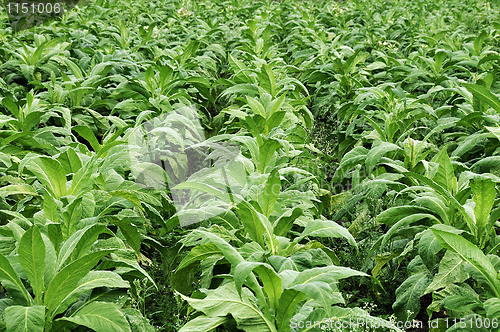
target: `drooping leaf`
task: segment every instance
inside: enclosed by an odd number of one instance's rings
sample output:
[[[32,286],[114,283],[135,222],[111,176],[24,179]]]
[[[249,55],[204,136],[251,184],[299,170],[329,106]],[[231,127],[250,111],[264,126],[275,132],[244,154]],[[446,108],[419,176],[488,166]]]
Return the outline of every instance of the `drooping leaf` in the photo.
[[[195,309],[202,312],[209,317],[224,317],[229,314],[235,319],[239,329],[246,331],[276,332],[276,328],[273,323],[266,317],[260,308],[255,305],[255,298],[251,292],[244,288],[240,297],[237,291],[234,283],[230,282],[209,292],[208,296],[203,299],[197,299],[186,297],[180,293],[181,297],[187,301]]]
[[[416,213],[431,213],[432,211],[422,207],[416,206],[406,205],[400,206],[392,207],[383,212],[377,216],[376,221],[383,224],[392,225],[404,217],[412,215]]]
[[[176,270],[179,271],[195,263],[214,255],[221,254],[222,252],[217,246],[211,243],[207,243],[193,248],[182,260]]]
[[[379,142],[381,143],[377,145],[370,150],[369,151],[366,157],[365,163],[368,169],[367,170],[369,174],[371,173],[374,168],[383,156],[389,152],[399,149],[400,149],[397,145],[387,142]]]
[[[27,184],[11,184],[13,185],[8,185],[1,188],[0,189],[0,197],[4,197],[12,195],[28,195],[37,196],[38,194],[33,187]]]
[[[307,236],[314,237],[323,237],[344,238],[353,246],[357,249],[357,244],[350,232],[345,228],[332,221],[326,220],[314,220],[308,222],[304,230],[300,235],[299,240]]]
[[[402,228],[407,226],[417,221],[426,220],[430,220],[436,223],[439,223],[439,221],[434,215],[426,213],[415,213],[417,214],[410,215],[403,218],[393,225],[386,233],[383,238],[381,245],[382,248],[390,241],[392,237],[396,235]]]
[[[491,127],[485,126],[485,128],[498,138],[499,141],[500,139],[500,127]]]
[[[26,289],[20,279],[18,275],[13,268],[9,261],[4,255],[0,254],[0,280],[4,288],[8,291],[10,295],[17,303],[25,305],[30,304],[32,300]]]
[[[500,282],[497,277],[497,272],[489,260],[480,249],[460,235],[451,233],[433,228],[431,229],[436,236],[441,245],[445,248],[454,252],[460,256],[462,260],[463,260],[470,264],[477,273],[475,273],[471,276],[483,283],[498,297],[500,296]]]
[[[343,279],[354,276],[368,276],[367,274],[350,268],[339,266],[327,266],[325,267],[317,267],[300,272],[294,280],[293,285],[303,284],[311,282],[318,281],[330,283]]]
[[[297,290],[303,293],[307,299],[312,299],[318,302],[323,309],[329,314],[332,305],[340,303],[344,304],[344,300],[340,292],[336,288],[332,289],[332,285],[326,282],[321,282],[315,281],[302,284],[295,285],[290,287],[289,289]]]
[[[473,84],[463,83],[464,86],[477,98],[483,102],[484,102],[500,113],[500,99],[483,86],[478,84]]]
[[[106,332],[110,331],[127,332],[131,331],[129,323],[123,314],[114,303],[106,302],[91,302],[84,306],[69,317],[63,317],[58,320],[68,321],[80,325],[85,326],[97,332]]]
[[[490,319],[494,319],[495,318],[500,317],[500,298],[496,297],[497,298],[491,298],[487,300],[484,304],[484,307],[486,311],[487,315]]]
[[[227,321],[228,321],[228,317],[208,317],[203,315],[195,318],[187,322],[178,332],[213,332],[216,327],[221,325]]]

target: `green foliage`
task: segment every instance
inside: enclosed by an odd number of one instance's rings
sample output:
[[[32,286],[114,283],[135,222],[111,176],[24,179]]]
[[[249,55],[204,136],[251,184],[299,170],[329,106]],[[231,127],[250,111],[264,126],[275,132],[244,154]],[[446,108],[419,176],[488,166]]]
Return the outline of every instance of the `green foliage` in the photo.
[[[321,321],[332,316],[384,323],[394,320],[426,322],[434,318],[495,319],[499,316],[500,222],[498,187],[500,180],[500,56],[498,4],[487,1],[403,1],[193,0],[114,1],[97,0],[78,6],[55,21],[13,34],[2,8],[0,22],[0,331],[52,331],[89,330],[101,331],[211,331],[215,330],[274,331],[320,330],[316,327],[296,328],[290,322]],[[154,126],[158,166],[139,179],[136,175],[147,168],[145,163],[130,161],[137,133],[147,126]],[[195,169],[188,157],[206,147],[210,161],[227,158],[227,143],[241,152],[219,175]],[[180,210],[173,193],[190,192],[181,203],[197,208]],[[191,215],[204,219],[200,224],[185,226],[181,218]],[[187,129],[181,132],[162,119],[170,115]],[[163,150],[162,143],[177,143],[178,151]],[[194,116],[185,115],[182,110],[195,110]]]

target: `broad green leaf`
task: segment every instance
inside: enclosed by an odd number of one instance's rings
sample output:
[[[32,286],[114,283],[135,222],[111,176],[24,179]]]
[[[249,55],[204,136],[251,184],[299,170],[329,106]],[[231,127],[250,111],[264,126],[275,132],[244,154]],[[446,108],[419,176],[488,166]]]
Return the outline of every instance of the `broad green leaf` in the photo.
[[[427,312],[429,315],[433,312],[438,312],[444,309],[444,304],[445,300],[453,296],[460,296],[464,297],[469,298],[469,303],[476,303],[480,302],[478,294],[467,283],[463,283],[458,285],[455,284],[451,284],[444,288],[438,291],[434,291],[432,295],[433,299],[433,303],[427,308]],[[459,312],[450,312],[451,315],[459,315],[468,309],[466,308],[460,308]],[[463,311],[462,309],[467,309]]]
[[[55,316],[56,312],[54,311],[70,293],[76,289],[81,279],[86,276],[95,265],[105,256],[114,250],[101,250],[82,257],[74,261],[59,271],[47,287],[44,300],[46,306],[49,314],[53,317]]]
[[[446,189],[451,193],[453,193],[453,179],[455,178],[453,166],[449,157],[446,151],[446,147],[437,154],[435,158],[438,163],[438,168],[437,173],[433,176],[432,180]]]
[[[381,143],[377,145],[370,150],[369,151],[366,157],[365,164],[367,167],[368,174],[371,174],[372,171],[377,164],[383,156],[389,152],[399,149],[401,148],[396,145],[388,142],[379,142]]]
[[[423,195],[416,197],[413,201],[416,205],[421,206],[429,210],[435,217],[439,219],[439,223],[440,222],[444,224],[449,224],[450,220],[449,212],[449,208],[447,202],[437,195],[431,195],[433,194],[427,195]]]
[[[266,182],[264,186],[262,195],[259,203],[261,207],[263,214],[268,218],[273,211],[275,203],[277,202],[279,194],[281,190],[281,182],[279,172],[275,169],[270,173]]]
[[[500,317],[500,298],[496,297],[495,298],[491,298],[489,299],[484,303],[484,307],[489,318],[492,319]]]
[[[35,306],[26,307],[15,305],[16,306],[11,306],[5,309],[5,319],[7,330],[9,332],[43,332],[45,324],[45,307],[37,305]]]
[[[431,282],[431,275],[427,272],[424,271],[410,276],[400,285],[396,291],[396,300],[392,307],[399,321],[404,321],[413,320],[420,311],[420,297],[424,295],[426,289]]]
[[[357,249],[357,245],[353,237],[349,231],[345,228],[332,221],[326,220],[312,220],[314,221],[309,221],[298,239],[302,239],[308,236],[313,237],[323,237],[344,238],[352,245]]]
[[[362,272],[351,269],[346,267],[338,266],[327,266],[325,267],[318,267],[310,269],[300,272],[294,280],[292,284],[296,285],[319,281],[328,283],[332,283],[337,281],[343,279],[354,276],[368,276],[367,274]]]
[[[221,325],[228,321],[228,317],[208,317],[203,315],[195,318],[187,322],[178,332],[213,332],[216,327]]]
[[[155,281],[151,277],[138,263],[136,254],[133,250],[125,249],[115,249],[117,245],[113,244],[108,247],[113,251],[110,255],[110,257],[105,260],[99,265],[100,269],[104,269],[118,267],[125,267],[131,270],[135,273],[138,278],[147,278],[156,289],[157,287]]]
[[[211,256],[223,253],[218,247],[212,243],[207,243],[195,247],[184,257],[177,268],[177,272],[193,264],[203,260]]]
[[[456,313],[461,313],[461,314],[475,310],[481,309],[481,304],[480,300],[472,296],[465,296],[457,294],[452,294],[444,298],[443,303],[444,306],[448,311]]]
[[[252,293],[248,289],[244,288],[241,297],[239,296],[234,283],[227,283],[215,289],[210,291],[205,299],[199,299],[189,298],[179,294],[185,300],[195,309],[202,312],[209,317],[224,317],[230,314],[235,320],[239,329],[251,332],[267,331],[276,332],[276,327],[265,315],[260,308],[255,305],[255,299]]]
[[[333,180],[340,182],[346,174],[347,170],[365,160],[369,150],[362,146],[357,146],[351,150],[344,155],[338,167],[333,176]]]
[[[500,99],[483,86],[478,84],[472,84],[464,83],[463,85],[477,98],[483,102],[484,102],[500,113]]]
[[[466,136],[459,141],[459,145],[455,148],[452,154],[453,157],[461,157],[465,154],[469,152],[469,153],[483,145],[491,135],[490,133],[482,132],[477,132],[473,134]]]
[[[266,112],[262,104],[254,98],[249,96],[246,96],[246,99],[251,108],[255,115],[256,114],[260,115],[264,118],[266,118],[267,117]]]
[[[352,73],[355,69],[356,65],[357,65],[364,62],[370,55],[369,53],[363,52],[358,50],[345,61],[344,66],[344,74]]]
[[[240,253],[232,246],[226,241],[220,237],[215,234],[205,231],[200,230],[196,230],[191,233],[191,236],[196,237],[202,237],[202,244],[211,243],[215,245],[222,253],[225,259],[234,267],[240,263],[244,261],[244,260]],[[259,285],[256,278],[252,275],[248,285],[256,292],[259,290]],[[264,301],[262,292],[255,294],[259,300]]]
[[[127,217],[126,219],[114,221],[114,224],[118,226],[121,232],[127,241],[127,244],[131,246],[135,250],[137,254],[140,254],[141,244],[141,234],[138,227],[130,222]]]
[[[463,217],[471,229],[473,228],[473,221],[471,217],[467,213],[464,208],[451,193],[441,186],[434,181],[422,175],[410,172],[405,173],[405,175],[416,179],[425,184],[441,196],[446,200],[461,213]]]
[[[57,223],[61,221],[60,218],[61,220],[60,212],[56,202],[52,196],[47,192],[45,192],[43,202],[43,208],[44,214],[46,218],[54,223]]]
[[[279,276],[272,267],[268,264],[256,262],[243,262],[238,264],[234,270],[234,279],[236,288],[239,294],[241,295],[242,286],[249,275],[255,270],[263,284],[263,289],[268,298],[271,305],[275,311],[278,307],[278,302],[282,293],[282,283]]]
[[[265,173],[267,169],[271,165],[271,161],[277,149],[278,149],[282,146],[281,145],[278,141],[269,139],[268,139],[264,141],[263,145],[260,145],[259,148],[258,165],[258,169],[260,173]]]
[[[117,273],[110,271],[90,271],[86,276],[82,278],[75,289],[65,297],[54,311],[55,313],[59,313],[65,310],[74,302],[79,298],[83,292],[97,288],[101,287],[112,288],[129,288],[130,286],[128,282],[123,280]]]
[[[270,131],[274,128],[278,127],[282,122],[287,112],[283,111],[278,111],[273,114],[267,119],[266,124],[267,129]],[[264,134],[267,134],[267,132],[264,132]]]
[[[293,226],[295,220],[303,214],[303,213],[302,209],[298,208],[294,208],[293,210],[288,210],[275,221],[273,225],[273,231],[275,235],[280,236],[286,236],[286,235],[290,230]]]
[[[66,195],[67,191],[66,182],[66,172],[58,161],[58,160],[48,157],[43,156],[30,159],[27,161],[26,166],[37,178],[51,193],[55,198],[59,198]]]
[[[430,271],[434,268],[434,266],[437,262],[437,255],[439,251],[443,250],[439,243],[437,239],[434,235],[431,230],[427,229],[429,230],[424,231],[418,242],[418,253],[422,260],[422,261]]]
[[[486,126],[484,127],[492,133],[492,134],[496,136],[499,141],[500,139],[500,127],[490,127]]]
[[[68,317],[59,318],[61,320],[68,321],[80,325],[85,326],[97,332],[107,332],[111,331],[124,332],[130,332],[131,330],[128,321],[118,307],[114,303],[104,302],[91,302],[80,309]]]
[[[44,242],[45,250],[45,265],[44,278],[45,288],[49,284],[55,275],[57,270],[57,255],[56,250],[54,246],[49,237],[42,233],[42,238]]]
[[[403,218],[417,213],[432,213],[432,211],[422,207],[417,206],[405,205],[401,205],[403,206],[392,207],[378,215],[376,218],[377,222],[389,225],[394,225],[398,221]]]
[[[202,192],[207,193],[218,198],[227,203],[231,203],[231,196],[226,192],[224,192],[213,186],[204,183],[196,182],[191,182],[187,181],[179,184],[175,186],[172,190],[181,190],[185,189],[190,190],[196,190]]]
[[[445,255],[444,255],[439,264],[439,271],[434,277],[430,285],[426,288],[425,294],[426,294],[447,286],[450,284],[458,284],[464,281],[469,277],[464,268],[464,262],[461,257],[457,254],[451,251],[446,251]]]
[[[243,201],[239,206],[238,212],[240,216],[241,222],[243,223],[244,229],[248,234],[250,238],[258,243],[263,247],[265,247],[264,236],[266,235],[268,239],[271,239],[272,231],[272,226],[266,216],[265,216],[257,211],[249,204]]]
[[[474,55],[480,55],[481,51],[484,41],[488,35],[489,34],[485,31],[482,31],[479,35],[474,41],[473,48],[474,46]]]
[[[285,289],[280,299],[277,312],[276,313],[276,320],[279,332],[285,332],[290,331],[290,321],[295,312],[297,306],[305,297],[304,293],[295,289]]]
[[[312,265],[312,255],[306,252],[300,252],[292,255],[288,257],[284,257],[275,255],[269,257],[269,261],[278,272],[280,273],[287,270],[300,272],[309,269]]]
[[[496,195],[495,184],[490,180],[472,179],[470,182],[470,186],[474,194],[473,199],[475,203],[474,209],[475,223],[475,234],[476,238],[479,242],[482,248],[490,238],[490,234],[493,232],[492,225],[490,226],[489,216],[495,200]]]
[[[399,256],[401,254],[398,252],[394,251],[392,252],[388,252],[380,254],[375,257],[375,265],[371,273],[373,277],[377,277],[384,266],[393,259]]]
[[[31,304],[32,299],[15,271],[7,258],[0,253],[0,281],[3,286],[14,300],[17,303],[25,305],[27,304]]]
[[[382,249],[400,229],[409,225],[417,221],[424,220],[431,220],[432,222],[439,223],[439,221],[434,215],[426,213],[418,213],[411,215],[407,216],[401,219],[397,222],[388,230],[384,236],[381,245]]]
[[[19,108],[15,101],[12,98],[8,97],[3,97],[1,100],[1,102],[12,114],[16,116],[16,118],[19,118]]]
[[[88,141],[96,153],[98,153],[101,147],[101,146],[98,141],[94,134],[94,133],[89,127],[81,126],[74,126],[72,129],[76,132],[87,141]]]
[[[0,188],[0,197],[6,197],[10,195],[27,195],[38,196],[38,194],[33,187],[27,184],[11,184],[13,185],[8,185],[4,187]]]
[[[120,190],[116,190],[109,193],[114,197],[118,197],[123,198],[131,202],[142,210],[144,210],[144,209],[141,202],[135,193],[131,192],[132,191]]]
[[[278,98],[272,101],[269,106],[266,113],[267,113],[267,117],[268,119],[278,112],[281,108],[285,100],[285,93]],[[284,114],[286,112],[280,112]]]
[[[340,292],[333,289],[330,283],[314,281],[308,283],[291,286],[290,289],[297,290],[305,294],[306,299],[312,299],[318,302],[327,313],[331,312],[330,311],[330,307],[334,304],[343,303],[345,302]]]
[[[495,296],[500,297],[500,282],[497,277],[497,273],[492,264],[480,249],[460,235],[447,232],[433,228],[430,228],[436,236],[438,240],[443,247],[456,253],[465,261],[471,265],[478,273],[471,276],[478,281],[483,283],[492,291]]]
[[[46,250],[44,242],[37,225],[33,226],[25,232],[20,242],[18,251],[19,255],[19,261],[30,282],[35,294],[35,302],[40,305],[43,301],[43,292],[45,288],[44,284],[45,262],[45,258]]]
[[[79,258],[87,252],[95,242],[100,234],[105,233],[113,234],[103,225],[94,224],[77,231],[68,238],[62,245],[59,252],[57,263],[57,268],[61,269],[69,258],[72,257],[75,259]]]
[[[252,96],[258,94],[258,90],[256,86],[257,85],[243,83],[242,84],[238,84],[228,88],[224,90],[224,91],[221,96],[222,97],[233,94],[244,94]]]

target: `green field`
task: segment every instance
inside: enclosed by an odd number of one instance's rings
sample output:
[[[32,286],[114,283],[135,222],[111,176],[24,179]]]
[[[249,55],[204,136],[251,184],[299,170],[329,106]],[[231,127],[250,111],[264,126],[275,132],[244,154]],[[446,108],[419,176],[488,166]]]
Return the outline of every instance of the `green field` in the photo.
[[[22,31],[14,31],[4,6],[0,12],[0,332],[107,331],[256,331],[500,331],[500,2],[481,0],[347,0],[343,1],[309,0],[86,0],[60,17]]]

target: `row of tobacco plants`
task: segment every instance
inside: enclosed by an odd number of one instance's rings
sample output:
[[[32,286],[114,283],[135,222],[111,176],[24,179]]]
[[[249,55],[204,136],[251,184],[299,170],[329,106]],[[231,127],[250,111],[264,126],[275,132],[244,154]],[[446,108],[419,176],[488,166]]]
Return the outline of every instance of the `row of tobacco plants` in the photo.
[[[368,1],[138,0],[88,0],[54,21],[14,34],[4,11],[0,18],[0,330],[11,331],[332,331],[418,330],[449,331],[498,331],[500,314],[500,195],[500,7],[492,1]],[[149,137],[146,143],[136,136],[145,131]]]

